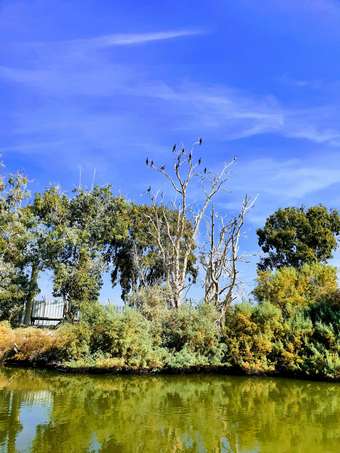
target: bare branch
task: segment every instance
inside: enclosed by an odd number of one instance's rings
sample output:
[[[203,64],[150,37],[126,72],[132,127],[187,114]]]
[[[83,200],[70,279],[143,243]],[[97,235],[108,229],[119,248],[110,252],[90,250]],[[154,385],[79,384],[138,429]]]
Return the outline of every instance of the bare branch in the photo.
[[[150,220],[150,225],[154,232],[164,266],[169,266],[168,278],[173,298],[173,304],[176,308],[181,302],[183,295],[188,288],[187,279],[190,258],[193,254],[196,246],[195,244],[202,220],[210,203],[226,183],[228,176],[228,171],[235,161],[235,158],[224,164],[221,171],[215,175],[200,167],[202,161],[201,157],[196,161],[194,154],[195,147],[203,145],[200,137],[188,152],[182,147],[173,146],[171,153],[174,157],[173,172],[168,171],[164,164],[159,166],[152,161],[147,160],[147,165],[164,176],[174,191],[176,196],[172,206],[175,222],[170,219],[164,205],[161,209],[161,219],[157,211],[155,219]],[[199,207],[195,210],[192,204],[192,195],[191,191],[192,183],[197,177],[206,187],[201,192]],[[225,243],[226,231],[231,228],[228,224],[220,235],[217,246],[222,252],[217,263],[224,263],[230,246],[230,241]],[[221,277],[221,264],[216,267],[212,254],[206,264],[208,269],[214,261],[216,270],[210,274],[209,281],[207,287],[218,286],[218,282]],[[157,204],[157,197],[153,197],[153,205]],[[214,237],[214,231],[211,236]]]

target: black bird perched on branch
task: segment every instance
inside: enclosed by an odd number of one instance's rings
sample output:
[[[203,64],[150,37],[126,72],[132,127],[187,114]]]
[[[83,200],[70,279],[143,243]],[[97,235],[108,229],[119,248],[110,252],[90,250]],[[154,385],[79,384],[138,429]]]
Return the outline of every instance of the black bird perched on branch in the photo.
[[[185,150],[183,147],[181,152],[183,153],[181,154],[184,154]]]
[[[165,170],[165,165],[162,165],[160,168],[160,170],[163,170],[161,171]]]
[[[203,141],[201,137],[200,137],[198,141],[199,145],[202,145]]]
[[[147,157],[145,162],[148,167],[149,161],[149,160]]]
[[[202,160],[200,157],[198,160],[198,165],[200,165],[202,161]]]
[[[152,192],[151,191],[151,186],[149,186],[147,190],[148,193]]]
[[[204,174],[208,173],[207,172],[207,168],[204,168]]]
[[[192,160],[192,154],[190,151],[188,158],[189,162]]]
[[[172,150],[173,153],[176,149],[176,144],[174,144]]]
[[[150,163],[151,168],[154,164],[154,161],[152,160]]]

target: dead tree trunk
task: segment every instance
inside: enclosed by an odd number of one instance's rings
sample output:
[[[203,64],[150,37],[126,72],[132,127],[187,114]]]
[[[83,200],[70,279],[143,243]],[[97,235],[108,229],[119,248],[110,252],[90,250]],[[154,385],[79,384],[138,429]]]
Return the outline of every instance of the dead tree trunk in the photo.
[[[205,168],[201,170],[202,158],[194,159],[193,154],[194,146],[189,152],[182,148],[178,148],[174,144],[173,151],[175,159],[172,171],[167,171],[165,165],[157,166],[152,160],[146,159],[146,164],[159,172],[167,179],[175,195],[172,210],[176,212],[176,221],[173,225],[166,209],[159,209],[164,203],[162,195],[162,205],[157,204],[159,200],[157,195],[152,195],[152,201],[155,207],[155,218],[149,217],[151,230],[156,240],[164,266],[167,271],[166,279],[172,294],[172,304],[175,309],[183,302],[183,296],[189,285],[187,277],[189,259],[193,255],[196,245],[196,240],[203,217],[210,203],[226,183],[229,169],[236,159],[226,163],[218,174],[213,174]],[[195,180],[201,183],[199,195],[192,193],[198,187],[192,186]],[[203,140],[199,139],[194,145],[201,145]],[[197,204],[192,201],[199,200]]]
[[[254,204],[256,199],[251,200],[246,196],[243,201],[239,214],[226,223],[223,218],[216,216],[214,209],[212,207],[209,228],[209,246],[208,250],[202,250],[200,258],[201,264],[205,272],[205,279],[204,283],[205,293],[205,302],[212,303],[216,306],[223,316],[225,312],[235,299],[235,290],[237,285],[238,275],[238,263],[242,258],[239,253],[239,242],[246,215]],[[220,223],[216,228],[216,221]]]

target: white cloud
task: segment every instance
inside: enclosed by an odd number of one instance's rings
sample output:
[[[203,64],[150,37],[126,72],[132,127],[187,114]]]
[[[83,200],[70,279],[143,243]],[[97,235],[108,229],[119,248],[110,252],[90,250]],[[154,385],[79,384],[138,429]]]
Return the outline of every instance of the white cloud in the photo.
[[[340,163],[335,153],[325,153],[321,151],[310,156],[305,155],[303,159],[270,158],[241,160],[235,166],[230,183],[231,193],[225,197],[220,197],[218,209],[228,211],[233,207],[235,202],[239,204],[242,197],[247,193],[251,196],[259,194],[254,207],[248,214],[247,219],[254,227],[262,226],[269,215],[280,207],[290,206],[313,205],[325,202],[331,209],[337,207],[337,203],[333,203],[329,193],[335,192],[332,186],[340,187]]]
[[[113,46],[136,44],[177,38],[199,34],[201,31],[189,29],[135,34],[117,34],[59,42],[30,43],[37,48],[32,57],[26,46],[20,47],[20,52],[27,58],[25,67],[0,66],[0,79],[20,84],[33,90],[38,95],[51,105],[51,100],[61,100],[68,110],[74,104],[81,105],[84,110],[83,114],[88,117],[86,98],[93,97],[109,99],[115,106],[115,97],[119,96],[121,99],[138,98],[135,102],[136,108],[149,100],[157,103],[157,111],[168,118],[167,124],[171,124],[173,130],[177,130],[179,135],[184,132],[199,129],[204,135],[215,134],[222,140],[232,140],[270,133],[285,137],[302,139],[317,143],[323,143],[335,146],[340,146],[340,127],[338,123],[338,110],[336,105],[310,108],[289,108],[273,96],[255,96],[228,86],[216,86],[184,82],[157,75],[157,68],[152,66],[135,65],[132,60],[130,64],[118,64],[113,61],[111,54],[100,52],[100,49]],[[111,120],[114,108],[107,112],[107,122],[102,114],[100,119],[107,123]],[[153,122],[146,111],[143,120]],[[133,111],[126,120],[134,122]],[[77,117],[81,120],[82,111]]]
[[[33,141],[30,143],[27,142],[10,146],[2,147],[1,146],[0,151],[8,153],[13,152],[19,152],[23,154],[38,154],[40,150],[45,150],[48,148],[54,149],[63,146],[66,142],[59,140],[52,141],[41,142],[37,141]]]
[[[163,84],[158,84],[146,91],[148,95],[183,106],[191,116],[191,121],[182,124],[184,129],[198,124],[208,130],[216,130],[220,132],[222,138],[231,139],[238,139],[266,133],[277,134],[285,137],[302,139],[317,143],[324,143],[336,146],[340,146],[340,128],[338,124],[338,113],[335,106],[327,106],[311,108],[291,109],[284,106],[278,100],[271,96],[264,97],[254,96],[232,88],[201,86],[191,84],[172,88]],[[133,90],[140,90],[137,85]]]
[[[86,39],[78,39],[59,42],[49,43],[50,44],[64,45],[72,47],[79,47],[91,49],[98,48],[96,49],[117,46],[122,46],[143,44],[151,42],[168,40],[201,34],[203,33],[203,31],[186,29],[187,30],[175,30],[156,32],[142,33],[112,34]]]
[[[240,163],[239,171],[235,174],[237,190],[244,190],[245,187],[252,192],[269,195],[277,200],[289,202],[298,200],[325,189],[335,184],[340,184],[340,164],[336,156],[331,160],[329,155],[325,161],[321,158],[312,158],[308,161],[305,155],[305,159],[276,159],[270,158],[249,160],[248,162]]]
[[[165,82],[151,76],[144,67],[140,70],[127,66],[117,65],[100,58],[88,58],[70,59],[64,57],[54,59],[53,65],[47,63],[41,67],[25,69],[0,66],[0,78],[24,85],[36,91],[38,95],[52,99],[67,99],[69,106],[78,101],[72,101],[80,96],[105,98],[113,102],[116,95],[127,99],[136,97],[135,108],[141,106],[149,99],[158,102],[159,115],[165,115],[172,120],[168,121],[179,134],[199,128],[203,135],[217,134],[221,140],[234,140],[268,133],[290,138],[302,139],[315,143],[340,147],[340,128],[337,123],[338,115],[336,106],[294,109],[287,108],[276,99],[270,96],[264,97],[255,96],[229,87],[214,87],[190,83]],[[116,114],[112,110],[103,116],[101,112],[98,117],[106,123]],[[148,121],[148,111],[144,115],[144,121]],[[86,108],[85,98],[81,104]],[[83,113],[79,112],[79,121]],[[132,111],[130,117],[134,116]]]

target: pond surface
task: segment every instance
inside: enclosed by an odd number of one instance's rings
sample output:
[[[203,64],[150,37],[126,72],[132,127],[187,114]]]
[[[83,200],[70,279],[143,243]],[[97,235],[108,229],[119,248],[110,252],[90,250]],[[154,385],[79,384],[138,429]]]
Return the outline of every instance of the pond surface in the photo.
[[[124,377],[69,375],[21,369],[0,369],[0,452],[32,451],[41,453],[54,452],[172,452],[183,451],[206,452],[266,452],[270,453],[291,452],[320,452],[325,453],[340,452],[340,384],[323,383],[282,379],[235,377],[203,375],[187,376],[137,377]]]

